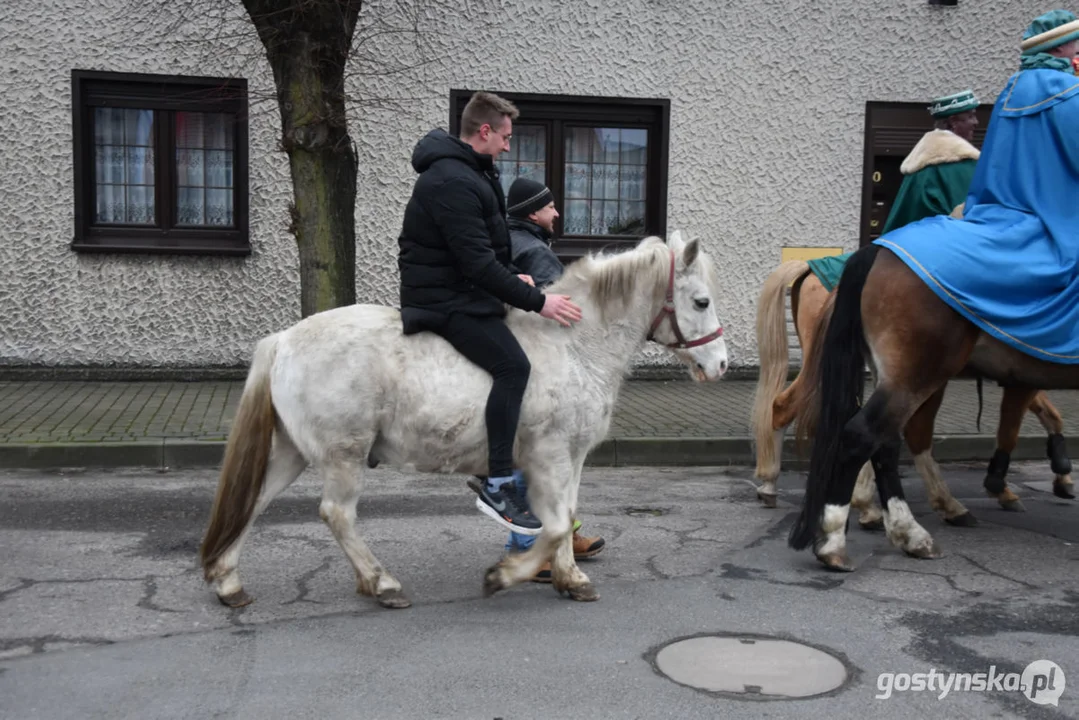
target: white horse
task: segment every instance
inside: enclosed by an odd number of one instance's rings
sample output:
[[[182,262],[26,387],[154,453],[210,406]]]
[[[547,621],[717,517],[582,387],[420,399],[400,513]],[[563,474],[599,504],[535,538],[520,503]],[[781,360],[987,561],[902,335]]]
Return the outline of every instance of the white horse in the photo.
[[[492,378],[431,332],[404,336],[399,311],[384,306],[354,305],[318,313],[258,342],[229,438],[208,528],[199,552],[205,576],[222,603],[237,608],[253,600],[243,589],[237,570],[241,547],[256,517],[311,464],[319,470],[324,483],[319,512],[355,569],[359,593],[375,597],[384,608],[410,606],[400,584],[375,557],[355,529],[356,508],[369,453],[388,466],[422,472],[486,474],[487,454],[484,409]],[[574,562],[571,533],[585,456],[606,436],[618,391],[633,358],[648,339],[671,346],[697,381],[717,380],[727,369],[727,354],[711,293],[717,278],[697,239],[685,244],[676,230],[666,246],[659,237],[645,238],[635,249],[612,255],[588,256],[572,264],[549,292],[571,295],[582,308],[583,320],[567,329],[534,314],[511,309],[506,321],[529,358],[532,370],[523,402],[514,451],[515,464],[527,474],[530,504],[543,529],[531,549],[487,569],[484,588],[486,596],[532,577],[543,563],[552,559],[553,587],[577,600],[599,599],[590,581]]]

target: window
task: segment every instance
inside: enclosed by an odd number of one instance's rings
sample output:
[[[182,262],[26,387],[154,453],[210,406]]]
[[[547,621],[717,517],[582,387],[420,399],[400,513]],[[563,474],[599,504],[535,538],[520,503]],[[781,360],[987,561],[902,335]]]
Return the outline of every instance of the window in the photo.
[[[247,90],[245,80],[72,71],[75,211],[75,237],[71,247],[78,251],[247,255],[250,251],[248,231],[248,161]]]
[[[866,107],[865,146],[862,207],[859,240],[861,245],[869,244],[880,236],[903,180],[900,170],[903,161],[924,134],[933,128],[934,122],[927,109],[930,103],[868,102]],[[981,104],[977,110],[978,124],[975,130],[973,144],[980,149],[986,133],[993,104]]]
[[[535,95],[494,91],[515,103],[522,114],[514,124],[511,150],[496,160],[505,192],[517,177],[527,177],[544,183],[552,190],[559,213],[553,248],[565,261],[602,248],[617,248],[632,245],[645,235],[666,235],[667,171],[669,125],[669,100],[622,99]],[[461,114],[473,91],[455,90],[451,92],[451,134],[459,134]]]

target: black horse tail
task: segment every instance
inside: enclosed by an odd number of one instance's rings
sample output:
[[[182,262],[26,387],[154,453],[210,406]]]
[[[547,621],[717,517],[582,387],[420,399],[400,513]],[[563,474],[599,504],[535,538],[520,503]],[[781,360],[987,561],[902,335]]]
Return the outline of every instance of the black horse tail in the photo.
[[[801,512],[790,532],[788,543],[794,549],[805,549],[816,539],[831,484],[841,481],[838,476],[840,443],[846,423],[858,412],[865,385],[866,349],[861,311],[861,298],[866,280],[880,247],[872,244],[862,248],[849,259],[839,282],[832,316],[828,325],[825,341],[814,346],[812,352],[820,355],[819,362],[804,362],[803,366],[815,366],[818,370],[815,377],[805,378],[811,386],[818,386],[819,409],[807,483]]]

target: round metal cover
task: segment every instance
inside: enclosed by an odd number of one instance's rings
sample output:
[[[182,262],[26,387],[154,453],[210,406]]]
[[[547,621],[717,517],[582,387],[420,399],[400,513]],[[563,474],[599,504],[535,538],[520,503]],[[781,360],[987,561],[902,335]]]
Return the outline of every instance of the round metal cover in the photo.
[[[661,649],[654,659],[659,671],[675,682],[705,691],[756,696],[760,698],[804,698],[826,693],[840,687],[849,678],[846,666],[834,656],[809,646],[787,640],[735,637],[702,636],[674,642]]]

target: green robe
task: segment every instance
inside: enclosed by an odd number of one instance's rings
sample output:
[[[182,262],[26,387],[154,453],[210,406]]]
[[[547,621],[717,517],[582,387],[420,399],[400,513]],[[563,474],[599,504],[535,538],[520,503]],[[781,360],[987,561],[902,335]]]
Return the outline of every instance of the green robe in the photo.
[[[964,202],[973,177],[977,160],[966,159],[956,162],[931,165],[905,176],[882,232],[883,234],[928,217],[939,215],[950,215],[956,207]]]
[[[956,207],[965,201],[980,153],[974,146],[948,131],[932,130],[925,135],[906,158],[901,169],[904,178],[883,230],[883,234],[927,217],[952,214]],[[828,292],[833,291],[838,283],[847,261],[853,253],[840,254],[808,261],[810,268]]]

